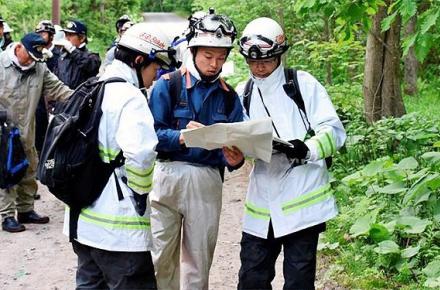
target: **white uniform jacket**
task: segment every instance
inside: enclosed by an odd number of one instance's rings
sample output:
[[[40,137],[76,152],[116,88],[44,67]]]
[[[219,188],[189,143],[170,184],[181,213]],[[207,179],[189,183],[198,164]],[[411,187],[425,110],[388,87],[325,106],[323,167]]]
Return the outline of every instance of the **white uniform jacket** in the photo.
[[[102,108],[103,113],[99,126],[99,134],[100,154],[103,161],[108,162],[114,159],[122,149],[126,164],[115,170],[123,193],[124,198],[119,201],[114,174],[111,176],[102,193],[92,206],[82,210],[78,220],[77,239],[80,243],[104,250],[137,252],[150,250],[152,245],[150,229],[149,204],[144,216],[139,216],[134,207],[132,190],[140,194],[145,194],[151,191],[154,162],[156,156],[155,147],[158,141],[153,126],[154,122],[145,97],[138,88],[137,76],[134,70],[119,60],[115,60],[106,70],[101,79],[106,79],[112,77],[119,77],[124,79],[128,82],[111,83],[106,85]],[[64,228],[64,233],[68,235],[69,215],[66,210]],[[124,175],[127,179],[127,185],[121,180]]]
[[[274,152],[270,164],[257,159],[251,172],[246,201],[243,231],[258,237],[267,238],[269,224],[271,220],[275,237],[280,237],[318,224],[326,221],[337,215],[337,207],[329,183],[329,177],[324,158],[331,155],[342,146],[346,138],[345,130],[337,115],[325,88],[312,76],[308,72],[298,71],[298,80],[308,119],[317,135],[305,141],[310,151],[311,155],[307,164],[295,167],[289,171],[290,163],[285,154]],[[308,131],[301,118],[298,107],[292,99],[288,97],[281,85],[285,84],[284,68],[280,65],[270,76],[264,79],[259,79],[253,77],[254,83],[249,111],[250,119],[256,119],[263,118],[268,116],[261,99],[262,97],[281,139],[286,140],[298,139],[305,140]],[[237,89],[240,94],[243,90],[243,85]]]

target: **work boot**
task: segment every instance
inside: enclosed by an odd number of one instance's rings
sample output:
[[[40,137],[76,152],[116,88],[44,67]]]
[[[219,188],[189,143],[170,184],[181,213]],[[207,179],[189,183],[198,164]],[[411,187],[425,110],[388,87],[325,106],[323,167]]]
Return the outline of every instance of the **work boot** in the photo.
[[[41,216],[38,214],[33,210],[32,210],[28,212],[18,213],[17,218],[18,216],[18,221],[21,223],[28,223],[41,224],[45,224],[49,222],[49,217],[45,216]]]
[[[2,225],[2,230],[5,231],[12,233],[19,232],[21,232],[25,230],[25,226],[19,223],[15,218],[16,217],[7,217],[3,220]]]

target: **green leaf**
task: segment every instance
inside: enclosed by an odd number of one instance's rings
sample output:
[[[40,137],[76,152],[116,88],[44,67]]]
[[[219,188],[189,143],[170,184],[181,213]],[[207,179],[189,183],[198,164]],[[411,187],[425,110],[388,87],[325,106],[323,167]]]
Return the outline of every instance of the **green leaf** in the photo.
[[[357,219],[353,225],[351,226],[350,231],[349,231],[352,236],[355,237],[362,235],[364,235],[368,233],[370,229],[370,225],[373,223],[373,219],[370,213],[366,215]]]
[[[381,25],[381,32],[385,32],[385,31],[389,30],[392,23],[395,19],[397,15],[398,11],[395,11],[394,13],[388,16],[382,20]]]
[[[374,242],[378,243],[382,241],[387,240],[390,238],[390,234],[388,230],[384,225],[378,224],[372,224],[369,231],[369,236]]]
[[[428,33],[424,34],[419,34],[418,38],[417,39],[417,43],[415,46],[415,52],[417,59],[421,62],[423,62],[431,49],[432,43],[432,38],[433,36]]]
[[[416,169],[418,166],[419,165],[417,161],[414,157],[408,157],[403,159],[397,164],[397,167],[402,170],[409,170]]]
[[[438,141],[434,143],[433,146],[433,147],[438,148],[440,148],[440,141]]]
[[[412,0],[403,0],[401,3],[400,8],[401,9],[399,9],[402,16],[402,20],[404,24],[413,16],[416,14],[417,10],[417,5],[416,1]]]
[[[366,175],[367,176],[374,176],[382,172],[386,170],[384,169],[391,167],[393,164],[392,159],[391,161],[390,157],[386,157],[381,159],[375,160],[366,165],[362,171],[362,173]]]
[[[399,226],[403,226],[404,233],[405,232],[409,234],[419,234],[425,231],[426,227],[432,223],[428,220],[424,220],[414,216],[404,216],[397,219],[397,225]]]
[[[435,164],[440,162],[440,152],[429,152],[425,153],[420,157],[431,163],[433,163]]]
[[[407,55],[409,50],[414,44],[418,35],[418,33],[416,33],[411,35],[410,35],[404,38],[403,43],[402,41],[403,52],[403,56],[405,56]]]
[[[440,277],[435,277],[433,278],[428,278],[423,285],[423,286],[431,288],[436,288],[436,289],[440,287]]]
[[[405,204],[421,195],[431,192],[432,191],[428,188],[428,184],[432,175],[424,175],[414,183],[405,195],[402,202]]]
[[[381,188],[377,188],[376,191],[380,193],[391,194],[397,194],[403,192],[404,192],[408,189],[405,186],[405,184],[401,182],[397,182],[393,183]]]
[[[434,9],[430,9],[424,12],[420,18],[421,18],[420,32],[421,34],[425,34],[436,22],[440,12],[440,9],[438,9],[432,8]]]
[[[418,245],[414,247],[409,247],[402,250],[401,253],[401,257],[404,258],[410,258],[418,254],[419,250],[420,250],[420,246]]]
[[[436,259],[436,260],[430,262],[422,271],[427,277],[440,277],[440,259]],[[438,257],[436,258],[440,258],[440,257]]]
[[[400,251],[399,247],[394,241],[390,240],[386,240],[381,242],[377,245],[379,246],[373,249],[377,253],[381,254],[385,254],[400,253]]]

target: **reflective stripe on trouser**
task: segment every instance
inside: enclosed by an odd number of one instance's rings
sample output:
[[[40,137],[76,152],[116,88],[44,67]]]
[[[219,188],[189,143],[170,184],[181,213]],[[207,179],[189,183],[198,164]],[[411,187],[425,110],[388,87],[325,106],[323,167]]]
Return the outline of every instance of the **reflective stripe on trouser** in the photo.
[[[0,214],[5,217],[11,216],[15,216],[15,210],[17,209],[18,212],[27,212],[33,210],[34,206],[34,196],[37,191],[38,187],[36,180],[37,154],[35,150],[30,150],[25,152],[30,164],[26,172],[25,176],[19,183],[8,190],[0,189]]]
[[[156,272],[156,277],[159,289],[169,290],[182,289],[208,289],[209,279],[209,270],[211,266],[218,233],[221,204],[222,182],[218,169],[196,166],[183,162],[158,162],[155,167],[153,182],[153,190],[149,196],[151,204],[151,227],[153,238],[153,249],[152,254]],[[179,248],[182,240],[182,249]],[[179,263],[182,269],[180,273]]]

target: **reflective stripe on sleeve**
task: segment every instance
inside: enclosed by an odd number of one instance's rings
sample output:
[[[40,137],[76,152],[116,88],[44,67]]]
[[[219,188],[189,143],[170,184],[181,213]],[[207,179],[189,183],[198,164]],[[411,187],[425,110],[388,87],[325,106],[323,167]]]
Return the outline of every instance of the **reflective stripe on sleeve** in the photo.
[[[251,216],[255,218],[265,220],[269,220],[270,218],[270,212],[268,209],[262,208],[257,207],[249,202],[246,202],[245,205],[245,212]]]
[[[312,137],[310,140],[315,142],[317,145],[319,158],[322,159],[328,157],[332,155],[336,152],[336,142],[331,131],[325,131],[321,132],[318,132],[318,134]]]
[[[309,207],[329,198],[333,196],[333,191],[331,188],[330,183],[324,186],[300,196],[290,201],[286,202],[282,204],[282,210],[285,215],[292,213],[304,208]]]
[[[91,223],[101,227],[112,229],[139,230],[144,230],[150,228],[150,219],[145,217],[139,217],[131,216],[133,217],[117,216],[97,213],[89,209],[83,209],[80,214],[79,219],[85,222]]]
[[[125,165],[125,166],[127,177],[128,182],[127,183],[130,188],[137,192],[149,192],[151,191],[153,175],[154,168],[154,164],[150,168],[144,169],[138,169],[128,165]]]
[[[121,151],[119,150],[114,150],[109,148],[105,148],[101,146],[99,146],[99,154],[101,158],[104,162],[109,162],[115,159],[119,153]]]

